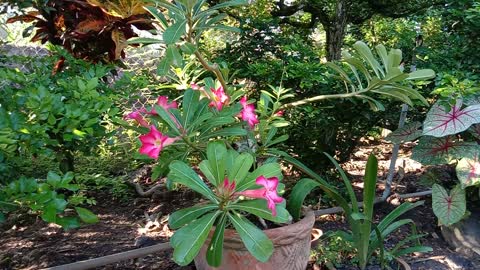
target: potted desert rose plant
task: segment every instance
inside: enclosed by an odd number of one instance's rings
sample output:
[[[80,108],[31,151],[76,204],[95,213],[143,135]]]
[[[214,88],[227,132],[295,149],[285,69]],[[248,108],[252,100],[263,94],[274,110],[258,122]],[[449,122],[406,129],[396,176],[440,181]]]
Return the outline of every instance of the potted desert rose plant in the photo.
[[[208,269],[215,267],[226,269],[305,269],[308,260],[310,235],[315,216],[310,212],[302,213],[301,205],[306,195],[314,186],[321,188],[347,209],[349,205],[336,190],[315,173],[289,154],[274,147],[288,139],[288,135],[278,135],[278,129],[289,125],[282,116],[288,108],[321,100],[337,98],[358,98],[367,103],[374,109],[383,109],[382,105],[374,96],[394,98],[412,105],[414,100],[426,103],[422,96],[408,84],[408,80],[427,79],[435,76],[432,70],[421,70],[406,74],[401,67],[401,51],[392,49],[389,53],[382,45],[375,47],[380,63],[370,48],[363,42],[357,42],[350,53],[344,52],[344,65],[328,64],[348,86],[346,93],[319,96],[287,103],[293,96],[289,89],[274,87],[269,91],[261,91],[258,100],[248,99],[248,91],[239,85],[229,85],[231,80],[226,67],[207,61],[203,56],[199,42],[205,29],[236,30],[221,24],[223,15],[218,13],[221,8],[243,5],[245,1],[233,0],[207,8],[204,1],[189,0],[172,2],[156,1],[157,7],[150,6],[145,8],[156,18],[159,34],[151,38],[135,38],[129,43],[159,44],[165,48],[165,56],[160,61],[158,71],[160,75],[168,74],[171,68],[183,68],[185,56],[193,55],[206,71],[214,75],[216,79],[208,78],[190,84],[178,100],[170,101],[166,96],[162,96],[149,106],[135,110],[125,115],[125,120],[133,120],[138,126],[130,126],[144,134],[139,137],[141,154],[157,160],[153,170],[153,179],[166,175],[169,183],[184,186],[198,192],[207,200],[195,206],[177,211],[170,215],[169,222],[171,228],[177,229],[170,242],[174,249],[173,258],[179,265],[188,265],[194,258],[198,269]],[[300,185],[288,200],[282,197],[284,190],[281,162],[286,162],[295,166],[314,179],[315,184]]]

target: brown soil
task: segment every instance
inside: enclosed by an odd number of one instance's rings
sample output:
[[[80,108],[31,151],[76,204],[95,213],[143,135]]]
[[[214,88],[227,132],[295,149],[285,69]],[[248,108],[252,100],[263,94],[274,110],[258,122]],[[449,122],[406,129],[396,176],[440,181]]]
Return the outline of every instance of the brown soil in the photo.
[[[191,192],[171,192],[163,191],[150,198],[139,198],[121,202],[113,200],[107,192],[93,194],[98,204],[89,208],[100,217],[99,223],[68,231],[64,231],[55,225],[46,225],[41,219],[26,215],[15,217],[10,216],[8,222],[1,227],[0,256],[0,269],[39,269],[112,254],[158,243],[167,242],[172,233],[166,224],[168,214],[178,209],[198,203],[200,199]],[[441,237],[431,207],[430,200],[427,196],[425,204],[408,213],[406,217],[414,220],[420,233],[427,234],[422,243],[432,247],[434,251],[428,254],[417,254],[404,258],[413,269],[420,270],[480,269],[480,260],[466,258],[450,249]],[[368,154],[374,150],[379,160],[380,181],[386,177],[391,150],[391,146],[383,143],[365,141],[350,161],[341,166],[351,174],[354,181],[360,180]],[[410,147],[402,149],[397,166],[404,166],[395,177],[393,192],[406,193],[424,190],[419,184],[419,180],[424,173],[424,169],[417,163],[408,158]],[[193,265],[180,267],[171,260],[171,251],[165,251],[142,258],[121,262],[99,268],[100,269],[162,269],[166,270],[187,269],[196,269]],[[315,226],[324,231],[346,229],[346,225],[341,217],[337,215],[319,217]],[[377,220],[391,211],[400,202],[392,200],[388,203],[376,205]],[[397,242],[410,232],[406,229],[398,232],[387,240],[386,246]],[[440,178],[451,175],[450,167],[440,169]],[[316,265],[312,261],[307,269],[327,269],[320,265]],[[380,196],[384,185],[380,182],[378,191]],[[344,266],[336,269],[357,269],[350,266]],[[361,194],[361,181],[355,185]],[[372,270],[379,267],[372,266]]]

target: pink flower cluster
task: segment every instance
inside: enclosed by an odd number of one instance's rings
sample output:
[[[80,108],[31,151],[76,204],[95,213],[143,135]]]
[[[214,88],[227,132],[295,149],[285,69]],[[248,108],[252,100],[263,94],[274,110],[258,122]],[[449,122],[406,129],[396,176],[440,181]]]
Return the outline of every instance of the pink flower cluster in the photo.
[[[158,115],[153,107],[150,112],[143,108],[139,109],[141,110],[134,111],[124,116],[124,119],[131,119],[136,121],[140,125],[146,127],[150,129],[148,133],[139,137],[142,144],[139,150],[140,153],[148,156],[156,160],[164,147],[173,143],[180,138],[178,137],[172,138],[167,136],[163,134],[153,125],[149,125],[149,124],[144,117],[144,115]],[[168,102],[168,97],[164,96],[160,96],[157,100],[157,104],[163,108],[168,112],[171,108],[178,108],[178,105],[176,101]],[[172,119],[177,125],[180,129],[180,125],[174,116],[170,115]]]
[[[252,198],[266,199],[268,207],[272,212],[272,216],[276,216],[276,204],[283,202],[283,198],[278,195],[276,190],[278,185],[279,181],[277,177],[267,178],[261,176],[256,179],[256,184],[263,186],[262,188],[253,190],[245,190],[236,194],[241,195]]]

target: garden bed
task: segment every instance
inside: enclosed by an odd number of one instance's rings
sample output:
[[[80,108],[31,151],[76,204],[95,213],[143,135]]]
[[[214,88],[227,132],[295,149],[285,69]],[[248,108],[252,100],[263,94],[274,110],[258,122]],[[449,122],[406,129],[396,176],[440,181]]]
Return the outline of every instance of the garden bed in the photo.
[[[56,225],[47,225],[39,218],[23,215],[15,222],[11,218],[2,228],[2,240],[0,244],[0,269],[39,269],[112,254],[158,243],[167,242],[172,232],[165,226],[167,214],[185,206],[192,205],[199,201],[199,197],[191,192],[171,192],[161,191],[151,198],[133,198],[122,201],[113,200],[107,192],[98,192],[92,195],[97,199],[97,205],[90,208],[100,219],[99,223],[68,231],[64,231]],[[414,220],[420,233],[426,233],[423,244],[433,247],[432,253],[409,256],[404,259],[416,270],[427,269],[443,270],[456,269],[480,269],[480,260],[466,258],[450,249],[441,237],[431,206],[428,196],[424,205],[407,213],[407,217]],[[375,148],[379,161],[380,180],[385,179],[392,145],[364,140],[350,161],[342,166],[358,181],[361,174],[368,154]],[[103,267],[100,269],[196,269],[193,265],[180,267],[171,260],[171,250],[137,259],[121,262]],[[400,184],[394,187],[394,192],[403,193],[420,191],[419,180],[424,173],[419,164],[408,159],[409,149],[407,146],[400,155],[399,164],[406,164],[394,180]],[[346,229],[346,225],[340,215],[327,215],[317,219],[316,227],[324,231]],[[376,218],[379,219],[390,212],[396,204],[395,199],[376,206]],[[410,232],[406,228],[387,239],[387,245],[395,243]],[[308,269],[324,269],[323,265],[311,262]],[[449,167],[441,168],[446,178],[450,174]],[[349,266],[343,266],[336,269],[356,269]],[[381,194],[382,184],[377,190]],[[356,187],[361,190],[360,181]],[[150,221],[147,225],[147,216]]]

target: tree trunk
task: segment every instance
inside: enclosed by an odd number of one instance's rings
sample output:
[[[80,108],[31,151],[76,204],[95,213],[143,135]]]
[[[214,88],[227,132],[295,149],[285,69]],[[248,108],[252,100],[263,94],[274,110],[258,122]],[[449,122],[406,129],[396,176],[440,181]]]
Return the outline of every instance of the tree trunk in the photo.
[[[347,14],[346,5],[344,0],[338,0],[335,13],[333,20],[329,24],[324,26],[326,33],[326,45],[327,59],[328,61],[337,60],[341,60],[341,51],[345,34],[345,30],[347,22]]]

